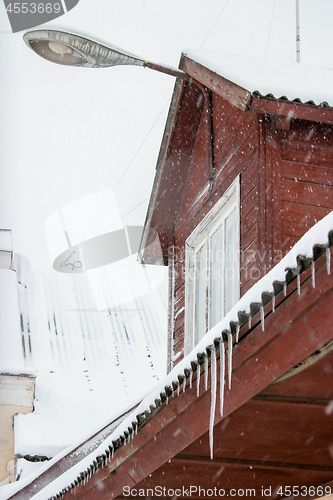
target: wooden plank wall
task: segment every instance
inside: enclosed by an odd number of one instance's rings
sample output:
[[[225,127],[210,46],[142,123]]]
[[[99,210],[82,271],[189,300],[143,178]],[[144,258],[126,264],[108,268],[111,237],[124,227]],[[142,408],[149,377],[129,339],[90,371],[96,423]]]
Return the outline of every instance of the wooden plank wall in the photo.
[[[235,108],[219,96],[213,95],[212,103],[213,111],[213,124],[215,172],[212,191],[209,193],[209,179],[212,175],[209,155],[210,149],[210,139],[209,116],[208,112],[203,112],[184,188],[180,202],[175,228],[175,286],[173,346],[174,352],[174,365],[183,358],[184,348],[185,290],[185,240],[228,188],[238,175],[241,174],[241,295],[259,278],[258,274],[251,271],[258,269],[259,229],[259,152],[260,122],[257,113],[246,113]]]
[[[317,222],[330,212],[333,208],[333,126],[296,120],[291,123],[290,130],[276,132],[280,153],[281,184],[280,189],[282,218],[281,223],[281,246],[284,254]]]

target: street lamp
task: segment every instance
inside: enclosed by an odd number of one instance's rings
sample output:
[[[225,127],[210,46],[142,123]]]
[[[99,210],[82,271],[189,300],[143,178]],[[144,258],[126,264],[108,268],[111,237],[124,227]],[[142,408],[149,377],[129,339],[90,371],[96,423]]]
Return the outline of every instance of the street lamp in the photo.
[[[144,67],[186,80],[190,80],[189,76],[181,70],[164,66],[144,60],[133,55],[124,52],[111,46],[107,46],[79,35],[56,30],[49,30],[41,29],[30,31],[24,34],[23,38],[26,44],[40,56],[49,61],[60,64],[72,66],[93,67],[97,68],[110,67],[118,65],[134,65]]]

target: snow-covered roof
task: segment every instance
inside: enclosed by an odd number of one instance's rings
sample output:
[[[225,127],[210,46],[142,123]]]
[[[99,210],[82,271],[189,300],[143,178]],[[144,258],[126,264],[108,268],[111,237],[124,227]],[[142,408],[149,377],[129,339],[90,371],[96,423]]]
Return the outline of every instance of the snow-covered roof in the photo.
[[[16,254],[13,259],[17,272],[12,271],[13,290],[18,291],[20,307],[10,317],[16,326],[17,342],[12,354],[20,353],[21,365],[32,367],[37,370],[35,412],[28,415],[16,415],[15,420],[15,453],[22,456],[37,455],[52,458],[85,435],[89,436],[97,427],[101,426],[123,407],[136,400],[165,375],[166,323],[166,290],[165,283],[153,291],[151,295],[140,297],[122,306],[98,310],[86,275],[64,276],[45,266],[43,280],[36,279],[29,265],[21,255]],[[111,280],[102,283],[106,294],[113,284]],[[2,364],[14,365],[9,356]],[[3,334],[0,345],[8,338]],[[22,462],[16,471],[20,474]],[[32,307],[37,301],[39,308]]]
[[[179,395],[180,389],[184,390],[188,379],[191,388],[192,382],[192,373],[204,362],[205,373],[208,373],[208,360],[211,356],[212,381],[211,385],[212,391],[210,419],[210,440],[212,441],[216,400],[213,393],[216,388],[216,345],[224,349],[225,339],[228,356],[228,378],[232,371],[232,351],[233,343],[238,341],[239,328],[247,321],[251,322],[251,318],[254,310],[261,309],[261,324],[264,331],[264,306],[268,300],[272,300],[273,304],[272,312],[275,313],[275,295],[285,287],[292,277],[299,276],[307,264],[312,266],[312,283],[315,288],[315,268],[314,263],[319,254],[326,252],[327,274],[331,273],[331,258],[330,247],[333,243],[333,211],[308,231],[296,244],[291,250],[270,272],[259,281],[240,299],[229,313],[214,327],[208,332],[200,342],[149,394],[135,409],[96,450],[52,482],[33,497],[35,500],[48,498],[52,499],[59,498],[72,489],[82,481],[87,481],[92,474],[102,467],[113,457],[113,453],[136,434],[142,423],[171,395]],[[0,494],[1,500],[7,499],[10,495],[5,496]],[[7,491],[13,493],[13,485]],[[300,289],[300,280],[297,278],[297,284]],[[207,380],[205,376],[205,387],[207,391]],[[198,375],[197,384],[200,379]],[[225,373],[221,371],[223,377]],[[210,446],[212,452],[212,442]]]
[[[299,100],[305,103],[313,101],[314,104],[319,105],[323,103],[333,106],[333,69],[319,67],[296,63],[287,63],[245,56],[205,51],[186,51],[187,56],[221,76],[247,90],[252,93],[258,91],[262,96],[272,95],[276,98],[285,97],[290,101]]]

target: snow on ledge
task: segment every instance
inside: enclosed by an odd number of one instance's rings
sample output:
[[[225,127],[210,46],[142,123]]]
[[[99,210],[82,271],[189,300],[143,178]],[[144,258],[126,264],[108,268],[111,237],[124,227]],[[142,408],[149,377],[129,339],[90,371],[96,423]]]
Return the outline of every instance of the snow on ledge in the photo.
[[[272,94],[277,98],[285,95],[291,101],[298,98],[304,103],[311,101],[318,105],[326,101],[333,107],[333,69],[311,66],[298,63],[289,63],[244,56],[205,51],[186,51],[186,56],[201,64],[212,71],[251,92],[258,91],[263,95]]]
[[[37,376],[37,372],[35,369],[27,367],[10,366],[4,365],[5,366],[0,365],[0,375],[18,376],[36,378]]]
[[[221,331],[230,331],[230,322],[238,324],[238,313],[243,311],[250,314],[250,304],[255,303],[262,303],[262,293],[269,293],[274,294],[273,282],[277,281],[282,283],[286,283],[286,270],[297,268],[297,256],[303,256],[313,260],[313,246],[318,245],[329,246],[329,234],[333,229],[333,211],[314,226],[302,237],[285,257],[266,275],[259,281],[240,299],[229,313],[214,327],[208,332],[198,344],[150,393],[139,405],[95,451],[87,456],[83,460],[61,475],[32,497],[35,500],[44,500],[52,497],[65,490],[85,471],[104,454],[109,447],[113,448],[113,442],[121,438],[126,441],[129,429],[133,429],[133,423],[137,422],[136,417],[146,412],[151,413],[150,407],[156,408],[155,400],[160,400],[167,387],[172,387],[174,382],[179,385],[179,377],[186,378],[185,371],[192,371],[191,363],[198,363],[197,356],[203,353],[207,356],[206,349],[212,348],[216,339],[221,337]],[[0,488],[0,500],[7,500],[14,491],[9,492],[4,485],[3,495]],[[56,463],[59,457],[55,457],[51,462]]]

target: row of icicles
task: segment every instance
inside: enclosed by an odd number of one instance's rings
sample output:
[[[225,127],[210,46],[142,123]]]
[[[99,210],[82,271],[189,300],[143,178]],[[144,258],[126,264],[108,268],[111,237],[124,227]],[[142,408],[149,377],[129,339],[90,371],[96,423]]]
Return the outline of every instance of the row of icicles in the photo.
[[[220,381],[220,416],[223,417],[224,395],[224,391],[226,372],[226,367],[225,358],[227,353],[228,375],[228,387],[230,391],[231,389],[233,334],[231,331],[224,331],[221,335],[221,339],[215,339],[213,345],[206,346],[206,352],[199,355],[197,360],[191,362],[191,369],[185,369],[183,375],[178,375],[178,381],[174,381],[171,386],[165,387],[165,393],[160,393],[160,399],[154,399],[155,406],[150,405],[148,410],[141,414],[136,416],[137,422],[132,422],[132,426],[110,445],[104,454],[98,456],[91,466],[79,475],[75,481],[69,486],[56,495],[48,499],[51,500],[58,500],[81,484],[85,485],[86,483],[96,471],[105,466],[113,457],[115,451],[122,446],[130,442],[137,433],[139,426],[164,402],[168,405],[170,396],[174,397],[179,396],[181,391],[185,393],[187,379],[189,379],[189,388],[192,389],[193,372],[197,373],[196,385],[197,398],[200,394],[201,368],[201,364],[205,365],[203,371],[205,392],[208,388],[209,358],[211,359],[211,396],[209,430],[209,438],[210,458],[213,459],[213,433],[216,407],[217,393],[217,351],[220,350],[220,371],[219,375]],[[331,256],[330,249],[327,245],[326,250],[326,266],[327,274],[330,275],[331,263]],[[292,269],[292,273],[296,275],[298,296],[300,291],[301,284],[300,277],[302,270]],[[260,306],[260,316],[262,331],[265,331],[264,318],[265,318],[264,305],[261,301]],[[313,289],[315,287],[315,260],[311,258],[311,276]],[[236,329],[235,334],[235,344],[239,339],[240,323],[234,323]],[[275,294],[271,292],[272,306],[272,312],[275,313]],[[251,312],[243,314],[248,317],[248,327],[251,328],[251,323],[252,317]],[[287,293],[287,281],[283,282],[283,290],[285,297]],[[228,339],[224,343],[223,334]],[[204,358],[203,363],[199,361],[199,358]],[[227,343],[227,349],[224,348]]]

